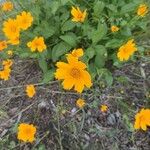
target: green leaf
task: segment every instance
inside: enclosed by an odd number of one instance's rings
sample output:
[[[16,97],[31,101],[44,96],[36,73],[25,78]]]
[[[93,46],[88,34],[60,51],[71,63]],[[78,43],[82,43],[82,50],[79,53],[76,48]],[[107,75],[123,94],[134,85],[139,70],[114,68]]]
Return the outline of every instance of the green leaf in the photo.
[[[68,3],[68,2],[72,0],[60,0],[62,5],[64,5]]]
[[[105,56],[107,56],[107,52],[106,48],[102,45],[97,45],[94,47],[96,54],[101,55],[104,57]]]
[[[89,59],[93,58],[95,54],[95,51],[93,47],[89,47],[85,52],[85,55],[87,55]]]
[[[111,73],[112,72],[107,71],[106,73],[105,71],[105,79],[107,83],[108,86],[111,86],[113,83],[113,77]]]
[[[107,59],[107,51],[105,47],[101,45],[97,45],[96,47],[95,45],[95,49],[96,55],[94,63],[97,68],[100,68],[104,67],[106,59]]]
[[[106,44],[106,47],[109,48],[117,48],[121,45],[123,41],[118,39],[111,39],[113,40],[109,40]]]
[[[99,42],[100,40],[104,38],[107,33],[107,25],[105,24],[99,24],[97,30],[95,30],[93,31],[91,36],[93,37],[91,37],[92,39],[93,44],[95,44]]]
[[[35,34],[38,34],[42,36],[47,39],[48,38],[52,36],[53,35],[54,35],[56,28],[48,23],[47,21],[42,21],[42,23],[38,25],[39,26],[35,28],[34,31]]]
[[[56,12],[60,6],[60,3],[57,1],[53,1],[51,4],[52,14],[56,15],[55,14]]]
[[[54,62],[58,60],[60,56],[61,56],[68,52],[71,48],[71,46],[64,42],[61,42],[59,43],[53,47],[52,52],[52,59]]]
[[[125,5],[121,8],[121,12],[119,13],[126,13],[130,12],[135,11],[135,10],[137,6],[138,5],[132,2],[130,3],[129,3]]]
[[[71,30],[75,27],[75,23],[73,23],[73,22],[69,20],[67,21],[63,24],[62,29],[61,27],[62,32]]]
[[[45,73],[44,74],[43,81],[41,82],[45,83],[49,83],[48,82],[53,80],[54,78],[54,70],[52,69],[50,70],[49,70]]]
[[[40,56],[38,60],[40,68],[42,69],[43,73],[46,73],[48,69],[47,63],[45,59],[41,56]]]
[[[77,46],[76,45],[77,40],[75,39],[77,39],[75,35],[76,34],[67,34],[69,35],[60,36],[61,39],[68,44],[73,47]]]
[[[101,1],[96,1],[98,2],[95,2],[94,6],[93,10],[94,8],[94,15],[99,17],[104,9],[105,5],[105,3]]]

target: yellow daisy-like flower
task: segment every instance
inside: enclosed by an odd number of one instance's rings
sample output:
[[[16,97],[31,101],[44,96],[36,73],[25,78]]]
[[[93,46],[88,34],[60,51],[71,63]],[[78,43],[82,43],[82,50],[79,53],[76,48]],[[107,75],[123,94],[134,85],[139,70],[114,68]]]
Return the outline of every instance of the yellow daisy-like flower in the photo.
[[[29,98],[31,98],[35,95],[36,91],[34,85],[27,85],[26,88],[26,92]]]
[[[10,77],[11,71],[10,67],[11,67],[13,63],[12,60],[11,60],[7,59],[9,60],[4,60],[2,63],[4,69],[1,71],[0,72],[0,79],[4,80],[8,80]]]
[[[33,20],[33,18],[30,12],[26,12],[24,11],[20,14],[22,15],[17,15],[17,19],[19,27],[23,30],[27,30],[32,24]]]
[[[19,37],[20,33],[20,29],[16,20],[14,19],[9,19],[3,23],[3,31],[5,35],[8,39],[16,39],[14,38]]]
[[[30,142],[31,143],[35,140],[36,128],[34,125],[25,123],[21,123],[18,127],[18,132],[17,139],[22,141],[25,142]]]
[[[119,27],[118,27],[114,25],[112,27],[111,25],[111,30],[112,32],[116,32],[119,31]]]
[[[150,126],[150,109],[141,109],[141,111],[135,115],[135,119],[134,128],[136,129],[140,129],[140,128],[145,131],[147,130],[147,126]]]
[[[77,58],[78,60],[78,58],[83,56],[84,52],[83,54],[83,49],[81,48],[77,48],[79,49],[75,49],[69,54],[66,55],[68,56],[72,56]]]
[[[120,61],[127,61],[131,55],[133,55],[134,52],[138,50],[137,49],[133,39],[130,40],[125,44],[120,47],[118,53],[117,52],[117,57],[118,57]]]
[[[15,37],[13,38],[8,40],[8,43],[12,45],[19,45],[20,42],[19,37]]]
[[[78,99],[76,102],[76,106],[80,108],[83,108],[84,107],[86,103],[85,100],[82,99]]]
[[[106,105],[101,105],[100,108],[101,112],[106,112],[108,110],[108,106]]]
[[[11,11],[13,8],[13,3],[9,1],[5,2],[2,4],[2,10],[5,11]]]
[[[44,38],[42,37],[35,37],[33,41],[27,43],[27,45],[31,50],[33,52],[37,50],[37,51],[42,52],[47,48],[44,42]]]
[[[13,55],[13,51],[12,50],[8,50],[7,53],[10,57],[11,56]]]
[[[81,11],[79,7],[74,8],[76,7],[72,7],[71,13],[73,17],[72,20],[72,21],[77,22],[84,22],[85,19],[87,14],[86,10],[84,10],[84,12]]]
[[[57,62],[56,66],[58,67],[55,74],[55,78],[59,80],[65,80],[62,83],[64,89],[69,90],[73,88],[74,86],[74,90],[80,93],[82,92],[85,86],[89,88],[92,86],[91,77],[89,73],[84,69],[86,69],[86,65],[85,64],[74,57],[71,56],[70,58],[68,55],[67,59],[68,63],[61,62]]]
[[[0,79],[5,80],[5,81],[9,79],[10,77],[11,69],[9,68],[4,68],[4,70],[0,71]]]
[[[148,12],[148,8],[146,4],[142,4],[138,7],[137,14],[139,16],[144,17]]]
[[[4,67],[5,68],[10,68],[12,66],[13,62],[12,60],[8,59],[6,61],[5,59],[2,63],[2,64]]]
[[[7,42],[5,41],[0,41],[0,51],[5,50],[3,49],[7,48]]]

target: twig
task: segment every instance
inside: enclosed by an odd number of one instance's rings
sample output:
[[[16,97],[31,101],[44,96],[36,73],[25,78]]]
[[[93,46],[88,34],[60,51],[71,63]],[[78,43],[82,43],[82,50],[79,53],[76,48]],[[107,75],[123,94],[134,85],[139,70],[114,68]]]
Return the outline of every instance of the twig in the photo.
[[[0,88],[0,91],[5,90],[16,89],[25,87],[27,85],[20,85],[18,86],[8,87],[4,88]],[[44,85],[46,83],[36,83],[32,85],[39,86]],[[51,84],[59,82],[57,81],[52,81],[48,83],[46,84]]]

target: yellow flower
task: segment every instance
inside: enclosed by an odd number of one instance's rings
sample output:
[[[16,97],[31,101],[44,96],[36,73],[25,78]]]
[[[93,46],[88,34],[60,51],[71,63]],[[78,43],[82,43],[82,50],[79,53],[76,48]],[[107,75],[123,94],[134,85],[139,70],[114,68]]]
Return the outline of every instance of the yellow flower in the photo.
[[[37,50],[40,52],[42,52],[47,48],[44,42],[44,38],[42,37],[35,37],[33,41],[27,43],[27,45],[31,50],[33,52]]]
[[[11,11],[13,8],[13,3],[9,1],[5,2],[2,4],[2,10],[5,11]]]
[[[5,80],[5,81],[9,79],[11,71],[11,69],[9,68],[4,68],[4,70],[0,71],[0,79]]]
[[[34,85],[27,85],[26,88],[26,92],[28,96],[28,97],[32,98],[35,94],[36,93]]]
[[[89,88],[92,86],[91,77],[89,73],[84,69],[86,69],[86,65],[85,64],[74,57],[69,57],[68,55],[67,59],[68,63],[61,62],[57,62],[56,66],[58,67],[55,74],[55,78],[59,80],[65,80],[62,83],[64,89],[69,90],[73,88],[74,86],[74,90],[75,90],[80,93],[82,92],[85,86]]]
[[[3,31],[5,35],[8,39],[16,39],[14,38],[19,37],[20,31],[20,29],[16,20],[14,19],[9,19],[3,23]]]
[[[72,20],[72,21],[77,22],[84,22],[85,18],[87,14],[86,10],[84,10],[84,12],[81,11],[79,7],[74,8],[76,7],[72,7],[71,13],[73,17]]]
[[[8,50],[7,53],[8,55],[12,56],[13,55],[13,51],[12,50]]]
[[[8,59],[9,60],[4,60],[2,63],[2,64],[4,67],[5,68],[10,68],[11,67],[13,63],[12,60]]]
[[[19,27],[23,30],[25,30],[29,28],[32,24],[33,20],[33,18],[30,12],[26,12],[24,11],[20,14],[22,15],[17,15],[17,19]]]
[[[6,48],[7,48],[7,42],[5,41],[0,41],[0,51],[1,51]]]
[[[133,39],[130,40],[125,44],[120,47],[118,53],[117,52],[117,57],[118,57],[120,61],[125,61],[123,60],[127,61],[131,55],[133,55],[134,52],[138,50],[137,49]]]
[[[34,125],[25,123],[21,123],[18,127],[18,133],[17,138],[18,140],[22,140],[24,142],[30,142],[31,143],[35,140],[36,128]]]
[[[147,5],[143,4],[142,4],[138,7],[137,14],[137,15],[143,17],[148,13],[148,9]]]
[[[0,72],[0,79],[4,80],[8,80],[10,76],[11,71],[10,67],[11,67],[13,63],[12,60],[11,60],[7,59],[9,60],[4,60],[2,63],[4,69],[1,71]]]
[[[106,112],[108,110],[108,106],[106,105],[101,105],[100,109],[102,113],[103,112]]]
[[[72,54],[67,54],[67,56],[72,56],[77,58],[78,60],[78,58],[83,56],[83,49],[81,48],[77,48],[79,49],[75,49],[70,53]]]
[[[19,37],[15,37],[8,40],[9,45],[10,44],[14,45],[18,45],[20,42]]]
[[[140,129],[140,128],[145,131],[147,130],[147,126],[150,126],[150,109],[141,109],[141,111],[135,115],[135,119],[134,128],[136,129]]]
[[[85,100],[82,99],[78,99],[76,102],[76,106],[80,108],[83,108],[84,107],[86,103]]]
[[[119,27],[118,27],[114,25],[112,27],[111,25],[111,30],[112,32],[116,32],[119,31]]]

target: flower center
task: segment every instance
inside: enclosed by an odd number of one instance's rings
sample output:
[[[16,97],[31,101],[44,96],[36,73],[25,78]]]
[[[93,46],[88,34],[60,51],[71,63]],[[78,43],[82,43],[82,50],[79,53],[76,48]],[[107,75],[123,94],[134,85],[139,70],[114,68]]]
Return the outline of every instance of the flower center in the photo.
[[[22,23],[25,24],[29,23],[28,22],[28,20],[27,19],[23,19]]]
[[[81,72],[80,74],[80,70],[76,68],[72,68],[70,74],[73,78],[80,78]]]
[[[13,27],[12,25],[11,30],[14,34],[17,30],[18,29],[14,26]]]
[[[35,43],[36,48],[37,47],[41,46],[40,45],[40,44],[37,40]]]
[[[78,13],[78,18],[81,19],[82,19],[83,15],[80,13]]]
[[[31,130],[27,128],[25,131],[26,135],[30,135],[31,131]]]

